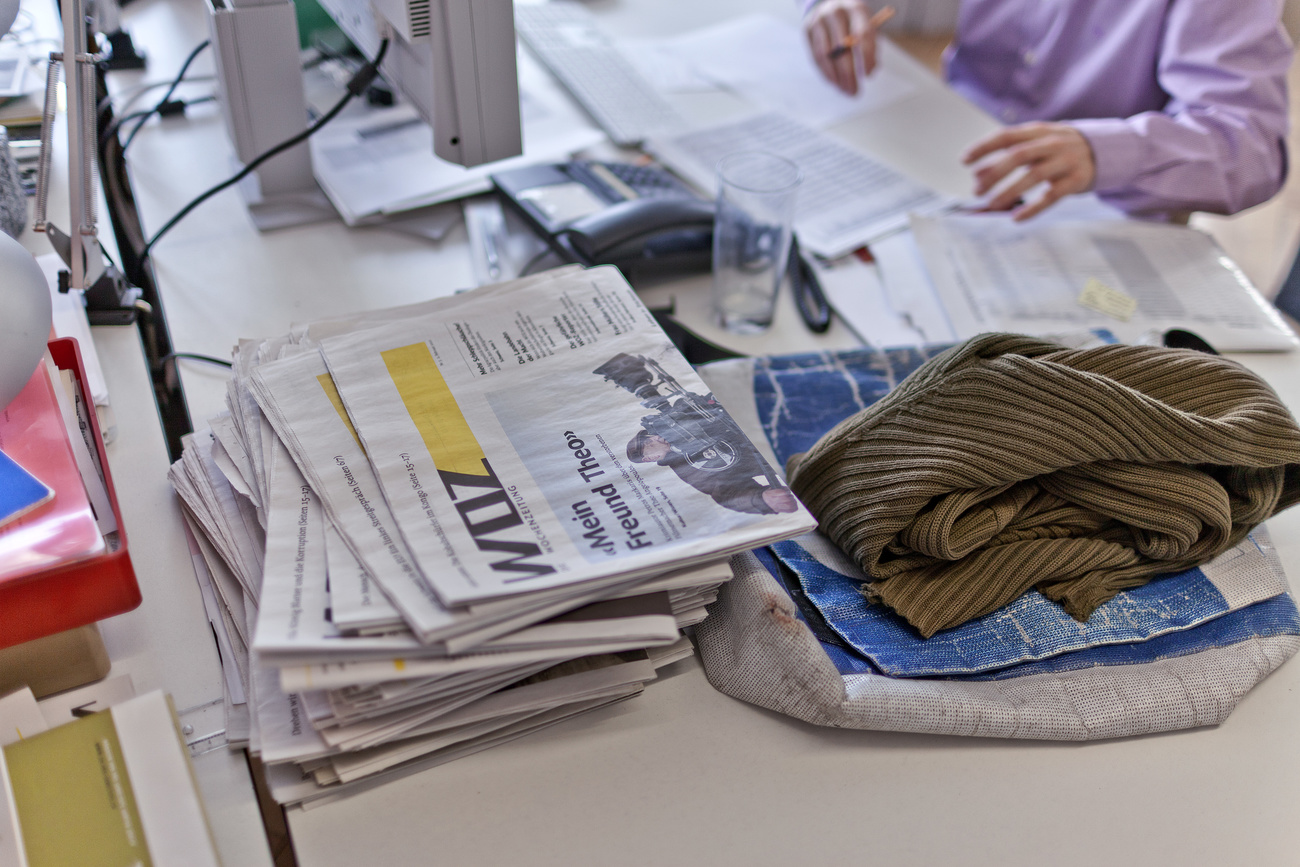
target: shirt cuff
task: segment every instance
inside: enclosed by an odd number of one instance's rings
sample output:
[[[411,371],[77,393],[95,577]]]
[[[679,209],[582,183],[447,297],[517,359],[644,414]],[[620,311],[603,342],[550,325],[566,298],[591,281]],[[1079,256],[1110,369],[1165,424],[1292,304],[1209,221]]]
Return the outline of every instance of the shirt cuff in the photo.
[[[1117,118],[1072,120],[1067,122],[1084,135],[1092,151],[1095,169],[1095,176],[1093,190],[1098,193],[1131,188],[1141,172],[1140,160],[1142,148],[1142,137],[1123,119]]]

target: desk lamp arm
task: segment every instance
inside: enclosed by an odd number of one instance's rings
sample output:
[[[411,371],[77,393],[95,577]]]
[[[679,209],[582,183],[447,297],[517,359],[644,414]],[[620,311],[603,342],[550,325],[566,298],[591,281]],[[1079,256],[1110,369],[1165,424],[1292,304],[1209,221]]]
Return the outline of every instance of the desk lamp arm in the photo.
[[[34,214],[34,229],[51,235],[51,241],[69,267],[69,288],[87,289],[104,270],[104,263],[97,244],[94,184],[95,132],[96,117],[94,101],[94,56],[88,53],[83,0],[66,0],[62,3],[64,42],[64,51],[51,53],[47,73],[41,138],[42,154],[38,169],[37,192]],[[69,208],[70,229],[65,241],[49,231],[48,204],[54,118],[57,110],[57,85],[60,65],[64,68],[67,109]]]

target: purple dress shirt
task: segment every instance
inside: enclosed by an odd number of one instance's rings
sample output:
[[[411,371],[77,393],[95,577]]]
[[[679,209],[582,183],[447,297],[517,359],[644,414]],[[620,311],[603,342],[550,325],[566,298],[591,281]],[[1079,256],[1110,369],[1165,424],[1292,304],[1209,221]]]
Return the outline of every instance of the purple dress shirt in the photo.
[[[1039,120],[1069,121],[1088,138],[1096,163],[1095,190],[1102,199],[1130,213],[1154,215],[1197,210],[1231,214],[1267,200],[1278,191],[1286,175],[1285,136],[1288,128],[1286,78],[1292,47],[1280,24],[1281,0],[963,0],[955,41],[945,56],[946,76],[954,89],[1007,124]]]
[[[1231,214],[1267,200],[1278,191],[1286,174],[1287,78],[1292,46],[1281,27],[1279,0],[965,0],[961,7],[957,36],[944,61],[948,80],[957,91],[1008,124],[1039,120],[1068,120],[1089,140],[1096,163],[1095,191],[1108,202],[1130,213],[1203,210]]]

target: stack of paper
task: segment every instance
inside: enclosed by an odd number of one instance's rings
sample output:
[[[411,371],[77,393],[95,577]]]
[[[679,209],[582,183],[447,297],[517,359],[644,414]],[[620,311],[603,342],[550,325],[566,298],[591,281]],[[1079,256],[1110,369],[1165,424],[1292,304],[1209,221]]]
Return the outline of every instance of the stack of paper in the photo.
[[[247,724],[249,745],[271,768],[272,793],[285,804],[318,798],[505,741],[580,712],[638,694],[659,665],[692,652],[679,630],[702,620],[718,586],[730,577],[727,555],[808,531],[815,523],[669,342],[617,270],[568,268],[419,305],[302,326],[276,339],[242,342],[235,354],[226,413],[190,441],[170,474],[192,521],[200,577],[213,626],[234,664],[227,681],[232,732]]]
[[[11,865],[90,864],[130,864],[163,867],[219,867],[220,862],[171,699],[159,690],[117,703],[106,710],[50,726],[45,715],[58,718],[53,708],[39,708],[27,692],[26,732],[9,739],[0,731],[0,863]]]

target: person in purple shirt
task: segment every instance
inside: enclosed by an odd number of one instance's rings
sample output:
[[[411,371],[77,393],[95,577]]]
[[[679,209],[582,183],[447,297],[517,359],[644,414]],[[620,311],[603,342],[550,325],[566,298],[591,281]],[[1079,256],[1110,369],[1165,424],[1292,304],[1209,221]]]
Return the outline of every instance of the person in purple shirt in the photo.
[[[962,0],[955,40],[943,56],[947,81],[958,92],[1009,126],[972,146],[962,159],[974,168],[975,194],[989,193],[1023,167],[1025,173],[997,190],[989,202],[990,209],[1013,210],[1017,220],[1031,218],[1067,195],[1089,191],[1131,215],[1160,219],[1195,211],[1232,214],[1270,199],[1280,188],[1287,170],[1285,136],[1288,128],[1286,78],[1293,48],[1280,23],[1281,0]],[[875,67],[875,27],[864,0],[809,0],[804,29],[822,74],[847,93],[857,93],[858,78]],[[1021,198],[1041,183],[1046,191],[1026,204]]]

